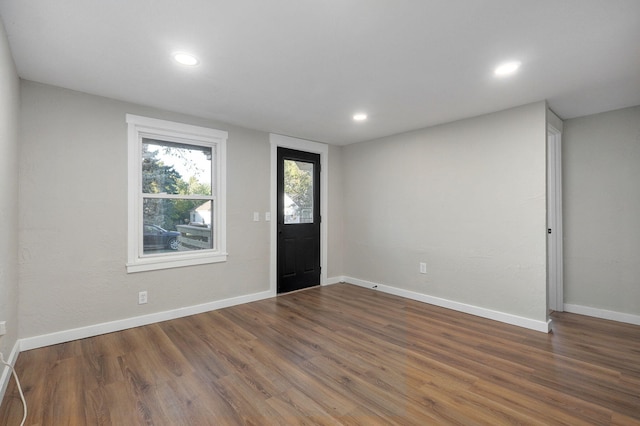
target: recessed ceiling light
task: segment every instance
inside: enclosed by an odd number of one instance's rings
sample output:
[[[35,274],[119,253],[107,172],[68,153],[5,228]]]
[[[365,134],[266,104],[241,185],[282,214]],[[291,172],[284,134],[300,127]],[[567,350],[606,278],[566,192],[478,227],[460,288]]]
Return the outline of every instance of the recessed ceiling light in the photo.
[[[194,56],[188,53],[182,52],[178,52],[173,54],[173,57],[175,61],[183,65],[192,66],[198,65],[199,64],[199,60]]]
[[[354,121],[365,121],[367,118],[367,114],[362,113],[358,113],[354,115],[353,118]]]
[[[515,73],[519,68],[521,66],[521,62],[517,61],[507,62],[503,63],[496,67],[494,71],[494,75],[499,77],[511,75]]]

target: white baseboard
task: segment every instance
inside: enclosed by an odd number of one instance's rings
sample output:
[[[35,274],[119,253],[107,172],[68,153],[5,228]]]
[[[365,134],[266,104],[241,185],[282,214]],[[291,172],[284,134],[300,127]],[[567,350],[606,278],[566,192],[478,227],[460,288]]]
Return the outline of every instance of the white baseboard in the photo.
[[[4,396],[8,385],[12,375],[10,368],[0,363],[0,368],[2,368],[2,373],[0,376],[0,403],[4,400]],[[8,357],[4,354],[4,358],[6,362],[13,366],[14,366],[20,351],[20,341],[18,340],[15,344]]]
[[[223,308],[273,297],[272,291],[267,291],[256,293],[182,308],[114,321],[37,336],[20,339],[20,350],[23,351],[94,336],[173,319],[215,310]]]
[[[338,276],[334,277],[329,277],[323,285],[331,285],[340,283],[344,282],[344,277],[342,276]]]
[[[586,306],[570,304],[564,304],[564,311],[577,314],[589,316],[603,319],[616,321],[636,325],[640,325],[640,315],[629,314],[590,307]]]
[[[427,295],[382,284],[375,283],[350,277],[343,277],[345,282],[367,288],[372,289],[418,301],[489,319],[541,332],[548,333],[551,329],[551,320],[546,321],[540,321],[488,309],[476,306],[450,300]]]

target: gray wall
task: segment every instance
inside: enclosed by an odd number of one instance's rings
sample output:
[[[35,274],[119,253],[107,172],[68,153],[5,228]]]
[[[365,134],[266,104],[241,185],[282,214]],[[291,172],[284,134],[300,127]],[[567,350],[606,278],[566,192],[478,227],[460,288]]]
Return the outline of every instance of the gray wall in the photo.
[[[0,222],[2,226],[2,238],[0,238],[0,321],[6,321],[7,334],[0,338],[0,350],[7,359],[16,342],[18,335],[18,202],[18,145],[19,95],[19,81],[9,47],[4,25],[0,19]]]
[[[533,104],[492,114],[349,146],[343,148],[345,256],[344,275],[540,321],[546,321],[546,142],[546,106],[543,101]],[[428,274],[419,274],[419,262],[426,262]]]
[[[328,245],[327,276],[330,280],[343,274],[343,260],[344,256],[343,247],[343,234],[344,230],[343,213],[343,179],[342,146],[329,146],[328,160],[329,170],[328,182],[329,186],[328,215]]]
[[[640,106],[565,121],[563,139],[564,289],[566,303],[631,314],[640,315]]]
[[[24,338],[265,291],[269,288],[269,223],[252,221],[252,211],[266,212],[269,207],[270,146],[269,134],[30,82],[19,84],[4,35],[1,41],[0,158],[0,214],[8,234],[0,243],[0,320],[8,320],[9,332],[0,343],[0,349],[7,351],[16,341],[19,253],[19,336]],[[343,275],[384,284],[424,294],[542,321],[546,320],[545,185],[545,103],[538,103],[365,143],[329,148],[329,278]],[[230,255],[227,263],[126,275],[127,183],[125,112],[228,130],[228,247]],[[638,193],[640,114],[639,107],[566,121],[564,138],[565,254],[565,302],[637,314],[640,297],[638,275],[640,197]],[[137,292],[149,290],[149,304],[137,306]],[[19,191],[17,182],[18,112],[20,116]],[[418,262],[427,262],[427,275],[418,274]]]
[[[21,89],[22,105],[21,109],[20,216],[22,221],[20,232],[20,337],[24,338],[193,305],[269,290],[269,223],[252,221],[252,211],[264,212],[269,210],[270,147],[267,133],[255,131],[162,111],[36,83],[23,81]],[[227,167],[227,244],[229,257],[226,263],[130,274],[125,273],[127,242],[127,130],[124,113],[129,113],[225,130],[229,132]],[[137,305],[139,290],[148,290],[149,304]]]

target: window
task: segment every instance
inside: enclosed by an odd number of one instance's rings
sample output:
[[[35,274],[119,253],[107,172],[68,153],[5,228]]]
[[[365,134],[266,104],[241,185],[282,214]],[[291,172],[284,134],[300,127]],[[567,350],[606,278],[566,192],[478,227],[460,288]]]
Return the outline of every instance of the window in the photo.
[[[225,179],[226,147],[227,132],[127,114],[126,119],[128,124],[129,188],[128,262],[126,271],[135,272],[226,261]]]

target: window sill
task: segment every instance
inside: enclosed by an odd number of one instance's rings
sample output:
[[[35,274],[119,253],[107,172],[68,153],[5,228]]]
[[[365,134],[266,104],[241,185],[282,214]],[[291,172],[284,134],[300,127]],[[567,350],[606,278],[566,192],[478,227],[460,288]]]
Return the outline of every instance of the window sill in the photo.
[[[169,256],[142,258],[137,259],[135,262],[131,262],[126,264],[127,273],[132,273],[156,270],[176,268],[190,266],[215,263],[226,262],[228,254],[226,253],[214,253],[216,254],[207,253],[187,256],[183,255],[175,256]]]

